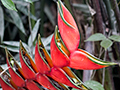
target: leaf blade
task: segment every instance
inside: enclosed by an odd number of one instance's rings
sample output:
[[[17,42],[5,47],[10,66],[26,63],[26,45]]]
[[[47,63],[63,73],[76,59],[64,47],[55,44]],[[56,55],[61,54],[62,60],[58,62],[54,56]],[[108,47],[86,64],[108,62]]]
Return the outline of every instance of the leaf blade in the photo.
[[[5,49],[6,48],[11,51],[14,52],[19,52],[19,48],[15,47],[6,46],[4,45],[0,45],[0,47]]]
[[[97,33],[92,35],[86,40],[84,41],[100,41],[106,39],[106,38],[103,34],[99,33]]]
[[[111,46],[112,46],[113,42],[111,41],[112,40],[107,39],[103,40],[100,44],[104,49],[105,47],[105,50]]]
[[[28,45],[31,47],[36,38],[39,27],[40,21],[40,19],[38,19],[31,33],[32,33],[29,37],[28,41]]]
[[[92,89],[93,90],[104,90],[103,86],[98,82],[96,81],[90,80],[92,81],[89,81],[85,82],[85,86],[86,85]]]
[[[4,33],[4,19],[3,10],[1,6],[0,7],[0,37],[1,41],[3,41]]]
[[[7,8],[11,10],[13,10],[17,11],[17,9],[15,7],[14,2],[13,4],[12,0],[1,0],[2,4]]]
[[[113,35],[109,37],[108,38],[115,41],[120,42],[120,36],[118,35]]]
[[[13,11],[8,11],[10,15],[13,20],[14,24],[18,27],[21,32],[26,35],[24,26],[23,25],[22,21],[20,17],[17,12]]]
[[[23,0],[25,1],[32,4],[33,3],[32,0]]]

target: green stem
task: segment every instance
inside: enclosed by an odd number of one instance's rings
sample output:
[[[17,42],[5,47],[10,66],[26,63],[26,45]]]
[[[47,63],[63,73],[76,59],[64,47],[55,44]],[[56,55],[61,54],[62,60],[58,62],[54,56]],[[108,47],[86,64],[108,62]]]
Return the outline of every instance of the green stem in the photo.
[[[102,80],[102,84],[104,88],[105,76],[105,68],[103,68],[103,73],[102,78],[103,76]],[[105,51],[104,57],[104,61],[106,61],[106,59],[107,51]]]
[[[30,11],[34,16],[35,14],[35,8],[34,3],[30,5]],[[31,19],[31,24],[32,30],[35,24],[35,20]]]
[[[40,32],[41,36],[43,36],[44,32],[43,28],[44,22],[44,13],[45,1],[47,0],[41,0],[40,5],[40,11],[41,9],[40,13],[41,19]]]

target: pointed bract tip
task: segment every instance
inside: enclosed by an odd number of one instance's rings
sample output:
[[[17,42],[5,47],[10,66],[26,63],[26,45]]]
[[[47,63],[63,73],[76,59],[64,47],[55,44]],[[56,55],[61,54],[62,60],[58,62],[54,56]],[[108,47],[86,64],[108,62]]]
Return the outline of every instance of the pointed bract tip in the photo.
[[[55,29],[56,30],[57,29],[58,31],[58,26],[56,24]]]
[[[8,57],[8,51],[6,47],[5,48],[6,57]]]
[[[23,47],[22,42],[20,39],[20,48]]]
[[[6,54],[8,51],[6,46],[5,49]]]
[[[55,35],[58,31],[58,26],[56,24],[55,31]]]
[[[22,43],[21,39],[19,42]]]
[[[42,37],[40,36],[42,35],[38,34],[38,39]]]

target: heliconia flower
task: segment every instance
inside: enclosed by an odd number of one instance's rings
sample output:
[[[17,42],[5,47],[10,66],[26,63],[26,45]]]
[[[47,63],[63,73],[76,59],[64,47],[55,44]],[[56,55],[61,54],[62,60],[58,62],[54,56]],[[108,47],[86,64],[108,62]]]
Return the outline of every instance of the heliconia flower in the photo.
[[[22,87],[24,85],[25,81],[25,77],[22,71],[22,70],[15,60],[14,58],[7,49],[5,49],[6,53],[7,64],[9,68],[10,66],[9,71],[9,72],[13,81],[17,86]]]
[[[23,46],[21,40],[20,43],[20,53],[19,51],[20,55],[20,60],[22,67],[23,72],[28,81],[30,81],[27,79],[31,79],[29,80],[34,79],[32,80],[36,81],[43,86],[48,89],[53,90],[58,90],[56,86],[55,87],[54,83],[52,83],[50,79],[45,75],[45,72],[49,71],[50,70],[45,69],[47,68],[42,68],[36,67],[36,66],[29,55],[26,50]],[[46,58],[47,59],[50,59],[46,57],[49,57],[48,54],[46,53],[48,52],[41,52],[43,51],[37,53],[40,54],[43,54],[41,55],[42,56],[37,55],[38,60],[37,61],[38,64],[36,64],[38,65],[42,65],[43,66],[45,62],[44,62],[42,63],[42,60],[44,61],[45,60],[43,57],[42,55],[43,55],[45,55],[45,56]],[[39,43],[40,45],[40,41],[42,43],[40,40],[40,35],[39,37],[38,41],[39,39]],[[38,73],[38,69],[36,68],[39,68],[40,71]],[[47,71],[43,72],[45,71],[44,70],[48,70]],[[36,50],[40,49],[39,47],[38,49]],[[41,63],[43,64],[39,64],[39,63]],[[42,46],[38,46],[40,47]],[[42,47],[44,47],[43,45]],[[45,54],[47,54],[46,56]],[[48,64],[50,65],[52,64]],[[49,67],[51,66],[47,66]]]
[[[69,59],[69,52],[65,47],[61,41],[61,39],[58,33],[58,29],[56,25],[54,36],[53,34],[53,36],[51,42],[51,46],[50,47],[51,51],[51,55],[52,61],[54,66],[59,67],[63,67],[68,65],[70,60]]]
[[[38,36],[38,40],[36,44],[35,51],[35,61],[37,68],[40,73],[44,74],[49,72],[51,67],[53,67],[52,61],[48,53],[44,47],[41,40],[40,33]],[[49,61],[49,65],[48,63]]]
[[[64,43],[69,51],[72,52],[76,50],[77,50],[78,46],[79,46],[80,38],[79,31],[75,22],[74,19],[71,14],[63,4],[60,0],[58,0],[58,4],[57,2],[58,6],[58,25],[60,33],[61,36]]]
[[[27,79],[31,79],[35,77],[35,75],[38,71],[36,66],[32,59],[26,50],[23,46],[21,40],[20,43],[20,48],[19,52],[21,65],[22,66],[22,70],[24,74]]]
[[[39,69],[37,70],[41,69],[42,70],[46,70],[46,72],[43,76],[46,74],[47,74],[48,77],[47,78],[51,80],[52,79],[53,79],[58,82],[61,83],[62,83],[71,87],[78,88],[76,89],[85,88],[87,90],[88,90],[86,86],[82,83],[83,82],[79,80],[69,68],[65,67],[61,68],[55,67],[52,63],[52,61],[49,55],[49,53],[47,53],[47,50],[45,50],[44,46],[41,41],[40,38],[40,34],[38,37],[37,47],[38,46],[36,49],[38,50],[34,52],[36,52],[35,54],[36,54],[38,53],[37,58],[36,56],[38,62],[37,63],[38,65],[42,65],[38,67]],[[41,80],[45,78],[42,77],[42,74],[39,73],[40,76],[38,76],[37,75],[37,78],[38,82],[45,87],[44,85],[46,84],[42,84],[40,83],[46,80]],[[47,71],[46,67],[50,67],[50,72],[49,69]],[[43,69],[42,67],[43,65]],[[39,77],[39,81],[38,78]],[[45,51],[42,51],[43,50]],[[39,51],[39,54],[38,52]],[[42,63],[44,64],[41,64]]]
[[[86,51],[81,49],[76,50],[78,51],[73,52],[70,56],[70,64],[68,66],[75,69],[88,70],[98,69],[110,66],[111,65],[116,65],[117,63],[110,62],[104,61],[98,58],[97,58]]]
[[[0,77],[0,83],[3,89],[4,90],[16,90],[17,88],[17,87],[10,77],[8,73],[6,72],[4,72]],[[0,69],[0,73],[4,71],[3,70],[1,66]]]
[[[58,20],[59,32],[57,26],[56,26],[54,35],[53,36],[51,42],[50,49],[51,57],[45,48],[41,40],[41,38],[39,34],[35,49],[35,64],[27,51],[22,44],[21,40],[20,43],[20,48],[19,50],[20,60],[22,68],[19,66],[13,57],[7,49],[5,49],[6,53],[7,63],[11,77],[5,71],[4,73],[3,70],[0,66],[0,73],[3,72],[0,77],[0,83],[3,89],[4,90],[42,90],[46,89],[53,90],[69,90],[66,86],[72,87],[81,90],[91,90],[91,89],[84,85],[84,83],[72,72],[68,66],[75,69],[90,70],[103,68],[111,65],[115,65],[118,63],[114,63],[100,60],[86,51],[78,48],[80,40],[80,38],[79,31],[75,22],[71,14],[70,13],[62,3],[60,0],[58,0]]]
[[[106,67],[111,65],[115,65],[118,63],[108,62],[104,61],[97,58],[86,51],[82,50],[83,49],[78,49],[75,51],[71,53],[69,53],[69,52],[65,46],[64,43],[60,37],[57,27],[56,27],[54,35],[51,42],[51,55],[53,63],[56,67],[59,67],[68,66],[75,69],[88,70],[98,69]]]

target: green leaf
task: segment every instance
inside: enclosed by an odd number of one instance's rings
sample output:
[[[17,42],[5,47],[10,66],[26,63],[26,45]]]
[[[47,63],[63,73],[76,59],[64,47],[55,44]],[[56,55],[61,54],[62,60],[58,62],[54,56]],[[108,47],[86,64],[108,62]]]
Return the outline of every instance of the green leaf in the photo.
[[[1,40],[0,41],[3,41],[4,33],[4,16],[2,7],[0,5],[0,38]]]
[[[53,36],[53,34],[50,35],[46,38],[41,38],[44,46],[46,47],[49,43],[50,45],[51,40]]]
[[[100,44],[101,46],[105,48],[105,50],[111,46],[112,46],[113,42],[111,40],[107,39],[103,40]]]
[[[103,34],[99,33],[97,33],[92,35],[86,40],[84,41],[99,41],[107,39],[106,38]]]
[[[3,44],[1,45],[0,46],[0,47],[5,48],[6,48],[11,51],[15,52],[19,52],[19,43],[21,42],[15,41],[5,41],[1,43]],[[22,43],[29,53],[30,49],[29,46],[25,43],[23,41]]]
[[[120,42],[120,36],[118,35],[113,35],[109,37],[108,38],[115,41]]]
[[[5,49],[6,48],[11,51],[14,52],[19,52],[19,47],[8,46],[4,45],[0,45],[0,47]]]
[[[28,45],[31,47],[36,38],[39,27],[40,21],[40,19],[38,19],[32,31],[30,36],[29,37],[28,41]]]
[[[104,90],[103,86],[98,82],[96,81],[90,80],[92,81],[86,81],[84,84],[89,87],[93,90]]]
[[[17,12],[13,11],[7,11],[9,12],[11,17],[12,17],[14,23],[19,29],[22,33],[26,35],[24,27],[22,21]]]
[[[32,0],[23,0],[29,3],[33,3]]]
[[[19,47],[19,43],[21,42],[15,41],[5,41],[1,43],[7,45],[9,46],[12,46]],[[28,48],[28,45],[26,43],[22,42],[22,44],[25,45],[23,46]]]
[[[2,4],[7,8],[11,10],[13,10],[17,11],[17,9],[15,7],[14,2],[13,4],[12,0],[1,0]]]

